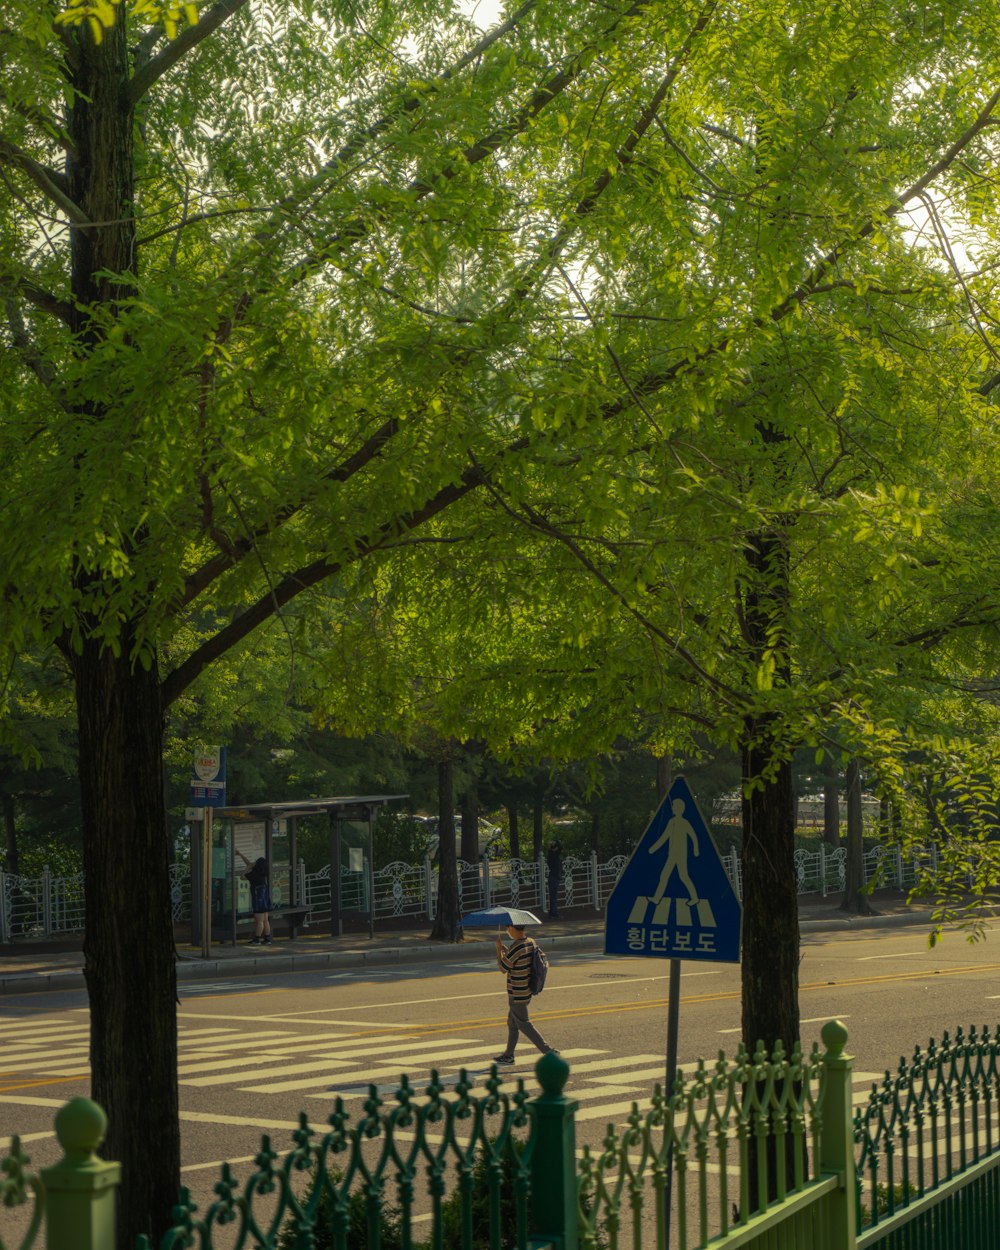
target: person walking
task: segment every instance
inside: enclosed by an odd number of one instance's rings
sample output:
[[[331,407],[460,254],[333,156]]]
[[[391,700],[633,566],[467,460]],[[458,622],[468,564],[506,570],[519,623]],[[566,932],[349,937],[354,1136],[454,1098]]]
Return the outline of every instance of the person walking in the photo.
[[[515,1061],[515,1049],[521,1032],[543,1054],[555,1052],[529,1020],[529,1005],[531,997],[530,978],[533,956],[533,941],[525,936],[525,928],[509,925],[506,932],[512,940],[510,946],[504,946],[502,939],[498,936],[495,943],[498,966],[506,975],[506,985],[508,998],[507,1043],[503,1053],[494,1057],[494,1062],[501,1065],[512,1065]]]
[[[553,919],[558,918],[558,893],[563,867],[561,843],[557,838],[551,842],[547,857],[549,905],[548,916]]]
[[[240,851],[236,851],[249,870],[242,874],[250,886],[251,906],[255,924],[255,932],[248,944],[253,945],[271,944],[272,940],[269,915],[272,905],[269,883],[269,872],[267,859],[261,856],[251,865],[250,860]]]

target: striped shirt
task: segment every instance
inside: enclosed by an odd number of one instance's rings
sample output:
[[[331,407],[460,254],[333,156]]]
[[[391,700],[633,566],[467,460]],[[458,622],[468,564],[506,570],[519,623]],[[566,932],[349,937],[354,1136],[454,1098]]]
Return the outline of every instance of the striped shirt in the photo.
[[[516,1002],[526,1002],[531,1000],[530,976],[533,959],[533,941],[528,938],[514,940],[509,947],[502,947],[498,959],[499,966],[507,975],[507,995]]]

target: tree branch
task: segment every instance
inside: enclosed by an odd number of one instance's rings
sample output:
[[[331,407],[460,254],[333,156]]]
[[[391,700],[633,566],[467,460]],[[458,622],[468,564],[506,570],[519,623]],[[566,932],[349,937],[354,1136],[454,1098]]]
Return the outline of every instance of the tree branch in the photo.
[[[84,213],[68,194],[68,181],[62,174],[42,165],[14,144],[4,139],[0,139],[0,159],[10,165],[21,170],[70,220],[79,225],[87,225],[91,224]]]
[[[70,303],[61,299],[27,279],[12,276],[6,277],[0,276],[0,290],[11,296],[20,296],[42,310],[51,314],[72,327],[74,310]]]
[[[27,330],[16,301],[9,297],[4,300],[10,333],[16,350],[22,359],[44,386],[50,389],[56,384],[56,374],[51,364],[38,350]]]
[[[127,99],[133,107],[161,77],[190,51],[209,36],[231,16],[246,4],[249,0],[221,0],[201,16],[195,26],[188,26],[166,45],[158,54],[147,61],[134,73],[127,87]]]
[[[378,550],[401,533],[414,531],[448,507],[483,484],[486,475],[477,466],[464,471],[460,481],[442,488],[418,509],[395,518],[381,526],[372,537],[359,543],[349,557],[338,560],[322,558],[286,576],[264,596],[210,638],[163,680],[161,687],[164,708],[168,707],[185,691],[207,666],[249,635],[261,624],[276,613],[300,593],[318,584]]]
[[[265,525],[261,525],[227,546],[220,554],[209,560],[187,578],[181,596],[172,607],[172,615],[187,606],[219,576],[235,566],[253,550],[255,546],[307,506],[307,500],[299,500],[284,507]],[[377,457],[400,428],[398,420],[392,419],[383,424],[354,455],[328,472],[320,481],[325,484],[344,483]]]
[[[413,204],[418,203],[455,178],[462,168],[476,165],[495,153],[508,142],[524,132],[535,118],[573,83],[586,68],[592,46],[588,45],[579,51],[565,68],[540,85],[504,124],[465,147],[458,159],[447,164],[430,179],[415,179],[402,190],[413,197]],[[290,276],[293,282],[303,281],[347,246],[358,242],[369,234],[376,219],[369,220],[359,217],[349,222],[330,239],[301,259]],[[605,38],[627,20],[645,11],[651,0],[636,0],[631,6],[620,14],[602,33]],[[715,0],[710,0],[709,8],[713,7]],[[628,140],[622,149],[628,151]]]
[[[824,289],[824,283],[839,261],[857,245],[873,235],[885,222],[899,215],[911,201],[921,196],[939,175],[948,169],[961,153],[990,122],[991,115],[1000,102],[1000,87],[989,99],[974,122],[917,181],[900,193],[881,210],[864,221],[850,237],[830,248],[793,290],[766,315],[755,318],[754,324],[759,327],[767,323],[778,324],[813,295]],[[659,372],[650,373],[632,385],[632,390],[640,396],[647,396],[663,388],[684,372],[696,368],[726,351],[732,341],[732,334],[728,334]],[[601,413],[606,417],[617,416],[635,397],[631,394],[607,406]]]

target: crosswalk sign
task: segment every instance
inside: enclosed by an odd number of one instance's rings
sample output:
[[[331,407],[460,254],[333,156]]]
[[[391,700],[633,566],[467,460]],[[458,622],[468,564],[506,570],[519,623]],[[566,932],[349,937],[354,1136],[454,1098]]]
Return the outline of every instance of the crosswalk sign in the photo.
[[[742,909],[707,826],[683,777],[675,780],[639,842],[607,902],[604,953],[721,962],[739,962]]]

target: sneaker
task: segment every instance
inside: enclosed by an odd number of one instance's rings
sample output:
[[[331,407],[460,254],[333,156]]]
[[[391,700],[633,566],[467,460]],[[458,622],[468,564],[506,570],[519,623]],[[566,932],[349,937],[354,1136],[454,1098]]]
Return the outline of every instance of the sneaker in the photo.
[[[493,1057],[493,1062],[499,1065],[512,1065],[516,1062],[514,1056],[503,1054]]]
[[[254,946],[263,944],[263,939],[255,936],[255,937],[249,940],[248,945]]]
[[[272,944],[272,938],[269,934],[261,939],[261,944],[265,945]]]

